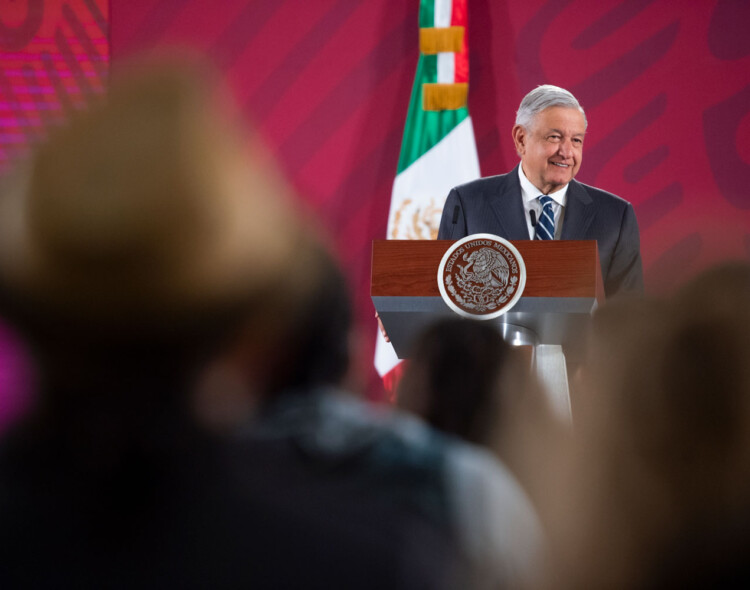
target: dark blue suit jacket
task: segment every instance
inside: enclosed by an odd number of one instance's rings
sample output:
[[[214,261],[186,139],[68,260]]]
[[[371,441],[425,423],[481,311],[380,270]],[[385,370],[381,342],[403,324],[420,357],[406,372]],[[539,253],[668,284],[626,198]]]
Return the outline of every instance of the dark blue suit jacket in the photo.
[[[561,240],[597,240],[606,297],[626,292],[643,293],[643,278],[638,225],[632,205],[620,197],[574,180],[569,184]],[[454,188],[450,191],[443,210],[438,239],[456,240],[475,233],[491,233],[512,241],[530,239],[522,199],[517,167],[511,173],[476,180]]]

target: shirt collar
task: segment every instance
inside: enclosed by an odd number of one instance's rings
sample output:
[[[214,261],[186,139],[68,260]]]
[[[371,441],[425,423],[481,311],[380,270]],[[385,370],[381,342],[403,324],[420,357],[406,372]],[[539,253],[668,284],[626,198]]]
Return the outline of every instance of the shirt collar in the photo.
[[[542,194],[540,190],[532,184],[524,174],[521,163],[518,167],[522,196],[524,202],[533,201],[537,199]],[[548,195],[550,197],[559,205],[563,207],[567,204],[567,192],[569,185],[569,183],[555,192]]]

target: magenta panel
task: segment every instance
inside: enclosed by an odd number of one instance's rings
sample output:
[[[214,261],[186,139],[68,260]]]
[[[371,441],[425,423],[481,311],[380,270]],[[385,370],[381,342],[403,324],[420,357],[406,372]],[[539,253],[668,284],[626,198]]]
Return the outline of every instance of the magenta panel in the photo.
[[[30,0],[22,1],[0,0],[0,174],[4,171],[36,141],[42,137],[46,128],[64,118],[65,111],[83,106],[90,97],[103,91],[109,62],[108,24],[108,3],[104,0]]]

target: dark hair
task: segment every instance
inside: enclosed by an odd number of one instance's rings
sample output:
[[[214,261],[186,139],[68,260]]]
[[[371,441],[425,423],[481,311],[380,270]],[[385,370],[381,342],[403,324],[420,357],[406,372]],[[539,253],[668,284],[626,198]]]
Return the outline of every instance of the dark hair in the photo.
[[[279,338],[278,354],[271,360],[265,394],[272,397],[283,391],[305,391],[318,386],[339,385],[347,372],[350,360],[349,340],[352,318],[350,297],[347,282],[337,262],[323,246],[311,243],[308,262],[311,267],[309,281],[296,296],[296,301],[287,308],[287,317],[278,321],[278,328],[282,333]]]
[[[513,349],[495,328],[484,322],[456,318],[439,321],[425,330],[416,341],[403,378],[398,387],[397,394],[398,405],[421,416],[434,427],[473,442],[482,444],[487,442],[492,425],[498,423],[500,377]]]

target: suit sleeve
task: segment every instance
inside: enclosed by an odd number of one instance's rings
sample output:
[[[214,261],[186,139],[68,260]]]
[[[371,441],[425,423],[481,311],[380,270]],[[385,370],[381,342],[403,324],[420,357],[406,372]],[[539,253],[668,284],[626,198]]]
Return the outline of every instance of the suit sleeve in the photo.
[[[605,288],[608,297],[627,293],[634,294],[643,294],[644,286],[638,223],[632,205],[628,204],[624,212],[617,244],[607,275],[608,279]]]
[[[443,210],[437,239],[453,240],[457,240],[466,236],[467,232],[462,200],[457,189],[453,188],[450,192],[446,200]]]

